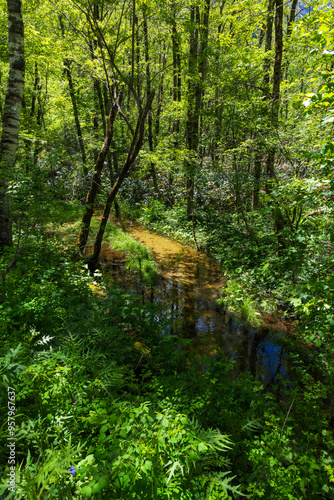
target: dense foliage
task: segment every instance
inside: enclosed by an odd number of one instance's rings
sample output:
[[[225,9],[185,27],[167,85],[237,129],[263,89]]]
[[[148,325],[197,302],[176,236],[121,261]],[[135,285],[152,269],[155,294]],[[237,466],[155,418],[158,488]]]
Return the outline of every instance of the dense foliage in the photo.
[[[0,248],[1,289],[0,302],[0,400],[1,412],[0,467],[2,479],[0,494],[9,500],[8,433],[13,427],[7,387],[15,388],[16,485],[15,498],[199,499],[208,500],[227,498],[309,499],[334,497],[334,439],[333,435],[334,389],[334,304],[333,141],[333,11],[327,1],[231,0],[146,1],[80,0],[22,0],[25,49],[25,82],[16,165],[5,164],[0,151],[0,209],[0,226],[5,211],[10,211],[7,243]],[[233,377],[233,366],[219,350],[210,356],[194,350],[180,331],[170,336],[168,316],[160,306],[117,286],[107,274],[87,270],[87,260],[93,246],[99,255],[97,232],[121,259],[125,276],[134,276],[139,291],[159,283],[159,271],[149,250],[112,226],[89,219],[97,205],[107,212],[115,201],[115,212],[137,218],[150,228],[211,254],[219,263],[226,282],[217,306],[258,327],[265,311],[296,322],[296,336],[310,352],[308,365],[295,353],[295,381],[279,385],[264,387],[249,375]],[[8,30],[6,0],[0,0],[0,112],[4,113],[10,55],[6,39]],[[83,230],[87,235],[87,253],[74,244]]]
[[[276,399],[275,392],[264,392],[260,383],[245,375],[235,380],[230,375],[231,368],[221,352],[207,357],[189,351],[181,337],[166,335],[168,320],[156,304],[143,304],[141,299],[105,282],[94,283],[80,263],[75,261],[60,233],[72,234],[73,224],[68,222],[53,238],[40,232],[31,236],[15,267],[7,277],[6,292],[1,308],[2,339],[1,358],[1,387],[2,415],[7,413],[7,385],[15,387],[17,412],[16,423],[17,483],[16,498],[195,498],[202,499],[227,498],[244,494],[251,498],[315,498],[319,496],[331,498],[334,442],[326,411],[318,413],[328,393],[326,386],[311,377],[296,357],[297,378],[303,381],[286,387],[284,400]],[[2,469],[5,476],[7,457],[6,440],[7,428],[3,425],[1,445]]]

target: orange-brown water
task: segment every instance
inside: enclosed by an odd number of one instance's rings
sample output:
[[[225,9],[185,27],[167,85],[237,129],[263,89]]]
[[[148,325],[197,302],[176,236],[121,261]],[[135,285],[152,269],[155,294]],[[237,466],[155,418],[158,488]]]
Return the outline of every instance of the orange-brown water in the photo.
[[[135,222],[127,221],[120,223],[116,218],[111,218],[111,222],[121,228],[136,240],[141,242],[150,249],[161,271],[162,278],[159,284],[149,290],[142,291],[144,300],[156,301],[163,304],[170,321],[169,333],[193,340],[194,346],[202,352],[215,356],[219,348],[222,348],[226,356],[235,363],[235,374],[249,371],[265,384],[276,382],[279,378],[288,379],[290,370],[291,362],[287,349],[282,341],[283,335],[287,330],[284,321],[279,321],[275,330],[265,327],[258,330],[244,325],[235,317],[225,313],[215,305],[219,290],[223,283],[219,265],[212,259],[203,253],[152,232]],[[139,291],[134,282],[126,281],[127,273],[105,245],[102,254],[104,262],[114,259],[113,271],[115,279],[135,291]],[[273,318],[267,315],[265,323],[273,323]]]

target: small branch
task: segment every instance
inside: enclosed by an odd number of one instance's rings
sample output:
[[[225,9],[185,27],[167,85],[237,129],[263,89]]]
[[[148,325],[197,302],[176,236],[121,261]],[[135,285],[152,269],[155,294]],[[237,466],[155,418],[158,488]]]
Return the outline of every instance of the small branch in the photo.
[[[121,117],[126,123],[132,135],[133,137],[134,135],[134,130],[129,120],[125,114],[124,114],[119,105],[118,106],[118,112]]]
[[[295,400],[295,398],[294,398],[291,403],[288,411],[284,421],[282,429],[280,438],[282,439],[284,431],[285,425],[289,416],[291,410]]]
[[[289,222],[290,229],[292,233],[294,233],[293,224],[293,222],[290,217],[288,211],[286,207],[284,207],[284,210]]]
[[[195,223],[194,221],[195,217],[193,212],[192,214],[192,228],[194,240],[196,245],[197,251],[200,251],[196,236],[195,229]]]
[[[298,229],[299,225],[302,215],[303,211],[303,207],[301,205],[300,210],[300,211],[296,225],[296,232]]]
[[[271,99],[272,95],[271,92],[264,88],[260,86],[248,82],[242,83],[244,82],[234,82],[236,85],[250,87],[259,90],[268,97],[270,97]]]

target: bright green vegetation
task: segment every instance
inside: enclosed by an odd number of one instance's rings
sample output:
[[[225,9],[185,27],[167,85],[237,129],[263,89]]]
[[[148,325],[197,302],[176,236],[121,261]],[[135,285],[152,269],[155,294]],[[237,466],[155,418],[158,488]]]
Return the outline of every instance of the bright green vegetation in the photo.
[[[333,133],[334,111],[334,11],[327,0],[220,0],[131,0],[0,0],[0,266],[1,278],[0,301],[0,494],[9,500],[8,479],[16,474],[15,499],[41,500],[58,499],[212,500],[235,498],[285,500],[334,499],[334,220]],[[264,387],[248,374],[237,376],[219,348],[198,353],[180,331],[174,336],[163,308],[115,285],[103,271],[101,245],[106,244],[124,260],[124,273],[134,276],[140,292],[159,283],[159,272],[149,250],[111,225],[98,222],[91,214],[98,205],[107,220],[111,207],[157,231],[208,253],[221,264],[223,288],[217,304],[261,332],[264,311],[296,322],[295,336],[310,353],[307,365],[293,353],[293,381]],[[9,439],[14,431],[13,403],[8,404],[8,388],[15,388],[15,464],[10,463]],[[93,256],[87,246],[97,249]]]
[[[124,252],[125,256],[125,265],[127,269],[136,273],[138,277],[138,281],[146,285],[154,285],[159,280],[158,267],[154,260],[151,252],[141,243],[136,241],[128,235],[113,225],[108,225],[105,235],[105,240],[113,250],[120,252]]]
[[[151,251],[141,243],[136,241],[120,229],[112,224],[108,224],[105,233],[105,237],[104,241],[108,248],[117,252],[122,256],[122,261],[127,269],[136,276],[138,283],[147,286],[156,284],[159,280],[158,267],[154,260]],[[76,220],[75,222],[64,224],[60,227],[55,229],[50,228],[55,228],[54,224],[48,224],[47,227],[51,230],[51,234],[60,235],[64,238],[64,244],[73,246],[75,239],[80,227],[80,220]],[[98,227],[98,219],[93,219],[91,225],[91,235],[95,234]],[[80,211],[79,207],[72,207],[71,213],[73,217],[74,214],[80,215]],[[88,240],[88,247],[94,243],[92,235]],[[112,259],[112,254],[107,252],[106,259]]]
[[[284,401],[276,402],[275,387],[268,393],[247,374],[235,380],[230,376],[231,368],[220,353],[213,357],[195,356],[182,346],[182,338],[165,335],[167,321],[158,306],[150,303],[143,305],[140,297],[128,294],[114,286],[107,288],[102,279],[100,285],[107,295],[103,299],[91,294],[89,285],[92,281],[86,269],[73,259],[72,249],[65,242],[38,231],[31,236],[16,265],[7,276],[6,293],[1,308],[1,414],[7,414],[7,383],[16,390],[16,448],[18,467],[16,498],[40,499],[59,498],[211,499],[232,498],[241,493],[251,498],[285,498],[314,498],[334,494],[332,485],[334,439],[328,425],[328,412],[320,410],[329,388],[313,379],[296,359],[301,384],[288,384]],[[6,476],[7,426],[3,424],[1,436],[1,468]],[[62,227],[68,231],[71,224],[68,219]],[[73,465],[76,473],[73,477],[68,470]],[[69,206],[68,214],[76,212]],[[64,203],[59,209],[66,211]]]

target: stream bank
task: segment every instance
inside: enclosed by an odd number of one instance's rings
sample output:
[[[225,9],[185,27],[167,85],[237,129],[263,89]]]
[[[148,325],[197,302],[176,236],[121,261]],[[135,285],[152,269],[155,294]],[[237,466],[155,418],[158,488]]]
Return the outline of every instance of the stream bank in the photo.
[[[223,284],[219,264],[202,252],[198,252],[192,248],[150,231],[137,222],[129,220],[120,221],[112,216],[111,223],[145,246],[151,251],[160,271],[161,278],[158,284],[146,287],[123,270],[124,255],[112,251],[107,245],[103,246],[101,257],[105,273],[118,283],[133,293],[141,293],[144,301],[153,301],[162,304],[169,322],[169,334],[192,340],[192,347],[213,356],[222,350],[227,358],[234,363],[233,375],[236,377],[241,373],[249,372],[266,387],[272,384],[284,384],[295,376],[295,368],[299,358],[307,359],[307,351],[292,335],[294,325],[267,314],[263,315],[263,326],[255,328],[241,321],[234,315],[217,306],[216,300]]]

